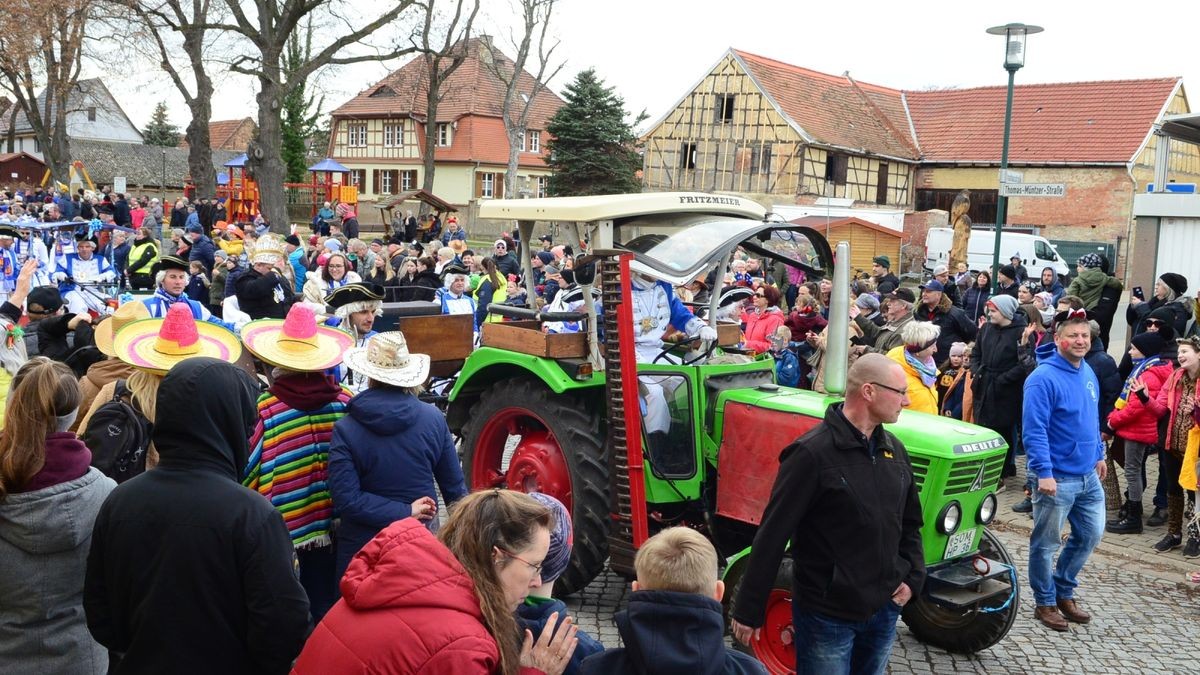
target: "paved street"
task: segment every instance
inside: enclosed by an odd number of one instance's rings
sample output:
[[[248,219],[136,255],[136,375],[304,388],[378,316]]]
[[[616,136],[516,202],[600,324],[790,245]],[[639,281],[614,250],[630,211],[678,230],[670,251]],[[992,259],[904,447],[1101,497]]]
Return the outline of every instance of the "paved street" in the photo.
[[[1009,552],[1017,558],[1022,582],[1022,606],[1016,624],[1003,642],[975,656],[953,655],[917,642],[901,623],[890,669],[892,673],[1029,673],[1072,672],[1103,673],[1165,673],[1198,672],[1197,659],[1182,638],[1200,618],[1199,594],[1182,581],[1184,569],[1200,569],[1200,561],[1184,561],[1177,551],[1163,555],[1143,553],[1143,541],[1157,540],[1164,528],[1151,528],[1141,537],[1106,536],[1100,552],[1092,557],[1083,573],[1079,597],[1082,605],[1094,615],[1092,624],[1072,627],[1070,634],[1053,633],[1033,621],[1028,588],[1024,581],[1027,556],[1028,519],[1007,509],[1017,490],[1004,492],[1004,522],[998,522],[996,530]],[[611,615],[623,606],[628,585],[618,576],[605,573],[577,597],[566,600],[581,627],[597,635],[606,646],[620,643]]]

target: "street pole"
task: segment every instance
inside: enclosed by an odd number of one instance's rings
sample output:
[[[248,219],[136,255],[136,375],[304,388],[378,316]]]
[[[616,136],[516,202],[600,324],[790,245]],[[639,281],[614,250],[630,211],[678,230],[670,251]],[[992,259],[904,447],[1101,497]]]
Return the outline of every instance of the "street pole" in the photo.
[[[1000,265],[1000,257],[1002,229],[1006,221],[1008,199],[1001,188],[997,201],[994,246],[991,279],[991,291],[994,295],[998,289],[998,272]],[[1007,66],[1008,76],[1007,94],[1000,173],[1003,182],[1007,181],[1008,156],[1010,143],[1011,123],[1015,73],[1018,68]]]
[[[165,193],[166,159],[167,154],[166,150],[162,150],[162,171],[160,183],[160,205],[164,212],[163,217],[160,223],[160,243],[159,248],[160,252],[165,251],[165,244],[167,240],[168,216],[169,211],[166,204]]]

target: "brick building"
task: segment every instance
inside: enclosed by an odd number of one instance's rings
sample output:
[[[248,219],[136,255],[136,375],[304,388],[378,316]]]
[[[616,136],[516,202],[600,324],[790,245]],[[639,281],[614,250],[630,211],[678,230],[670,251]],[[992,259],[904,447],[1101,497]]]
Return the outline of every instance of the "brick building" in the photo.
[[[978,227],[995,225],[1006,87],[904,91],[856,81],[848,73],[837,77],[732,49],[646,133],[643,179],[649,190],[688,189],[735,192],[772,204],[810,203],[821,197],[851,198],[857,207],[900,207],[915,213],[947,209],[961,189],[971,189],[971,218]],[[1021,172],[1025,183],[1064,183],[1065,198],[1010,198],[1007,226],[1038,233],[1063,244],[1065,251],[1108,246],[1121,271],[1128,256],[1134,194],[1144,191],[1152,179],[1156,129],[1165,115],[1190,112],[1180,77],[1151,79],[1016,86],[1009,169]],[[1200,183],[1200,153],[1194,145],[1171,147],[1170,166],[1174,180]],[[905,244],[923,246],[925,216],[906,219]]]
[[[209,122],[210,149],[237,152],[245,152],[250,142],[257,132],[257,125],[252,118],[246,117],[241,119],[231,120],[214,120]],[[179,147],[189,147],[185,136],[180,140]]]

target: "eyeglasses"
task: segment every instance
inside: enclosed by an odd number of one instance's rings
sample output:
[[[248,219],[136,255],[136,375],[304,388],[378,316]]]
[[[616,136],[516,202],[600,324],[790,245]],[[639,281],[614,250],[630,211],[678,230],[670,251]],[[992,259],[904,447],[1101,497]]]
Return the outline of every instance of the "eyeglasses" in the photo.
[[[540,574],[544,561],[535,564],[525,560],[522,558],[504,549],[497,547],[498,551],[499,550],[507,556],[525,564],[533,570],[533,572]]]
[[[766,294],[762,292],[760,292],[755,294],[757,298],[758,297],[765,298],[766,296]]]
[[[876,382],[868,382],[867,384],[882,388],[902,396],[904,396],[908,393],[906,389],[902,389],[896,388]]]
[[[1147,319],[1145,323],[1148,326],[1154,326],[1161,327],[1166,325],[1165,321],[1157,319]]]

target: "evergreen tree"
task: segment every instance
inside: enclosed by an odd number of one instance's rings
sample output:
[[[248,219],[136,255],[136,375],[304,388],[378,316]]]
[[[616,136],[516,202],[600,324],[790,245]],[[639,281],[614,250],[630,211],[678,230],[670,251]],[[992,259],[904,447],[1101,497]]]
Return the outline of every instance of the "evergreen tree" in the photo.
[[[641,185],[637,173],[641,169],[642,160],[638,150],[638,140],[633,128],[647,117],[643,111],[632,123],[628,122],[623,100],[600,80],[592,68],[580,73],[564,92],[565,103],[549,122],[546,129],[551,138],[547,144],[548,154],[547,163],[554,171],[549,181],[549,193],[553,196],[569,196],[641,192]]]
[[[284,97],[281,109],[281,153],[286,169],[286,182],[305,182],[307,177],[308,155],[308,141],[318,130],[319,111],[323,100],[308,96],[305,81],[296,82]],[[287,73],[295,72],[311,60],[313,30],[310,23],[302,37],[298,32],[288,41],[283,59],[283,67]]]
[[[170,123],[167,118],[167,110],[164,102],[159,102],[156,106],[149,123],[142,131],[145,144],[149,145],[169,147],[177,147],[180,141],[181,135],[177,126]]]

